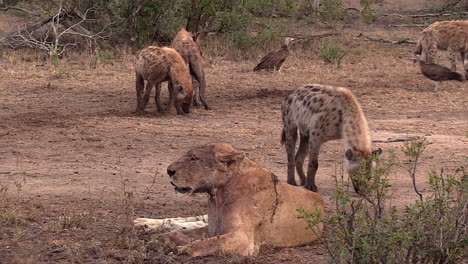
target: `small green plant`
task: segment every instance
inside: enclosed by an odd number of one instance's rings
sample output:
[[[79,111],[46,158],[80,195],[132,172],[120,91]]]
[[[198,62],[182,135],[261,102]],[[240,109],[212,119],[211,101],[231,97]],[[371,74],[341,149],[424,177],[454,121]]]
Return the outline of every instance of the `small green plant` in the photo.
[[[328,0],[322,2],[322,7],[320,12],[319,13],[319,17],[323,20],[330,22],[340,20],[342,20],[348,16],[347,10],[346,9],[343,4],[342,0]]]
[[[371,5],[376,3],[379,4],[383,3],[384,0],[360,0],[361,11],[361,15],[363,16],[365,22],[367,23],[371,23],[376,21],[377,19],[377,17],[374,12]]]
[[[100,65],[104,65],[111,64],[115,61],[116,57],[116,55],[114,51],[110,50],[98,50],[98,51],[92,58],[90,62],[90,64],[92,68],[96,68]]]
[[[341,61],[346,55],[346,53],[340,46],[338,42],[322,41],[322,46],[320,50],[320,57],[325,63],[330,64],[336,64],[337,69],[338,68],[340,67]]]
[[[390,186],[387,176],[392,168],[400,165],[393,151],[388,159],[381,159],[379,167],[369,173],[361,172],[358,176],[359,184],[364,187],[361,195],[357,198],[349,195],[350,181],[344,179],[343,172],[340,177],[335,177],[336,190],[331,199],[337,212],[329,216],[324,216],[308,212],[301,208],[298,209],[299,217],[305,219],[311,229],[319,222],[323,222],[329,231],[321,239],[329,254],[332,263],[406,263],[410,264],[429,263],[456,263],[468,256],[468,214],[467,210],[468,202],[468,175],[463,167],[458,169],[452,174],[444,175],[443,170],[439,173],[431,172],[429,176],[431,189],[425,200],[420,200],[407,206],[403,212],[399,212],[395,206],[391,206]],[[419,158],[427,145],[427,140],[421,140],[407,143],[402,149],[404,153],[412,162],[410,171],[415,173]]]

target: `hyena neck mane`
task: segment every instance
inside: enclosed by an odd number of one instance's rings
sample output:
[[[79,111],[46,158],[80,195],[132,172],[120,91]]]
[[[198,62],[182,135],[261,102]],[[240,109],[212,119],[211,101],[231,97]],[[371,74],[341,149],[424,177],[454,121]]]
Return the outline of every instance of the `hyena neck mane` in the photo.
[[[354,96],[349,90],[345,89],[339,89],[344,98],[346,98],[347,104],[343,104],[343,120],[342,129],[341,133],[345,150],[349,148],[359,153],[361,157],[365,157],[366,158],[370,156],[372,152],[371,147],[371,139],[368,124],[361,107],[357,100]]]
[[[187,67],[182,67],[182,65],[185,65],[185,61],[183,59],[174,49],[165,47],[163,49],[167,50],[172,58],[169,62],[178,66],[172,67],[171,68],[169,73],[171,80],[178,82],[174,85],[178,84],[182,85],[185,89],[189,89],[192,90],[188,87],[191,87],[191,83],[190,74]]]

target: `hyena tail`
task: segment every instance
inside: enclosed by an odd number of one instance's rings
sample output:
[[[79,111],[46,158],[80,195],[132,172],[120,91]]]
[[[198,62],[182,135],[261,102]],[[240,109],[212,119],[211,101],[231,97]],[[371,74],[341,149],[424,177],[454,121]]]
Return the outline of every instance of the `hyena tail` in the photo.
[[[142,75],[140,73],[136,72],[136,89],[140,91],[144,90],[144,79]]]
[[[422,43],[423,39],[421,38],[420,38],[417,43],[415,54],[416,55],[421,55],[422,53]]]
[[[283,146],[286,142],[286,133],[284,125],[283,128],[281,136],[281,143]]]

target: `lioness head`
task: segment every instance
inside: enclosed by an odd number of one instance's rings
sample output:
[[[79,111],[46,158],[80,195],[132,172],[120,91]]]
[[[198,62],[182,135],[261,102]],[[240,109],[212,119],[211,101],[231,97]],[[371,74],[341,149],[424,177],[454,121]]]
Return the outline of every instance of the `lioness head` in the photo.
[[[235,150],[230,144],[222,143],[214,143],[200,146],[191,149],[177,161],[168,166],[167,172],[171,179],[171,184],[175,187],[175,191],[182,193],[191,193],[204,192],[211,193],[214,188],[223,186],[231,176],[235,173],[239,165],[244,158],[244,154]]]

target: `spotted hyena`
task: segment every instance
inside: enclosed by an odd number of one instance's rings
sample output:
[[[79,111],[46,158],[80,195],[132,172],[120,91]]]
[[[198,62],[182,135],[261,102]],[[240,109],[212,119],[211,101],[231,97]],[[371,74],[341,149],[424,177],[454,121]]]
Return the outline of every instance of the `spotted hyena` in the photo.
[[[158,113],[163,111],[160,99],[161,82],[169,81],[169,99],[167,107],[167,112],[174,103],[178,114],[189,113],[191,103],[193,94],[193,88],[189,71],[187,66],[182,58],[174,48],[150,46],[142,50],[139,54],[135,65],[136,79],[137,103],[137,113],[143,113],[149,100],[152,88],[156,86],[155,101]],[[146,90],[144,83],[145,79],[147,81],[146,86]]]
[[[463,62],[464,59],[464,66],[465,76],[468,76],[468,20],[459,20],[457,21],[446,21],[436,22],[423,30],[422,36],[418,41],[415,54],[420,56],[423,51],[426,57],[425,61],[428,63],[434,63],[434,59],[437,49],[448,51],[451,64],[452,71],[456,71],[456,59],[459,53]]]
[[[206,98],[206,87],[205,74],[203,68],[202,54],[200,44],[198,41],[198,35],[194,35],[183,28],[179,30],[179,31],[172,42],[171,47],[177,50],[184,60],[188,66],[191,74],[196,81],[200,84],[194,89],[194,93],[193,102],[194,106],[198,106],[202,103],[206,110],[210,109],[207,103]]]
[[[318,168],[318,157],[321,145],[327,141],[342,138],[344,145],[347,170],[351,178],[359,172],[362,159],[368,159],[373,153],[371,149],[371,141],[368,124],[360,105],[355,97],[349,89],[315,84],[308,84],[299,88],[288,96],[284,101],[282,106],[283,128],[281,142],[285,145],[288,162],[288,175],[287,182],[296,186],[295,175],[295,168],[299,174],[301,185],[310,190],[317,192],[317,188],[315,184],[315,175]],[[309,157],[307,179],[304,173],[303,166],[307,153]],[[300,143],[296,154],[295,151],[299,129]],[[353,186],[358,193],[359,187],[353,180]],[[369,170],[374,164],[370,162],[366,165]],[[374,153],[381,154],[381,148]]]

